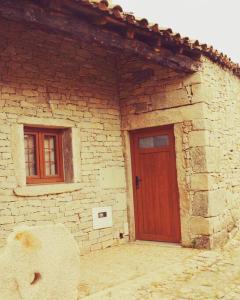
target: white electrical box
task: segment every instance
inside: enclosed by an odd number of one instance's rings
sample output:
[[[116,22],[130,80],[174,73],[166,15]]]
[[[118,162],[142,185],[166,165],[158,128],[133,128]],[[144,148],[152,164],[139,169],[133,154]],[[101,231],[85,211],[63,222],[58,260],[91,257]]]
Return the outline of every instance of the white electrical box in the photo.
[[[112,218],[112,207],[110,206],[108,207],[100,207],[94,208],[92,209],[93,223],[93,229],[101,229],[103,228],[112,227],[113,223]]]

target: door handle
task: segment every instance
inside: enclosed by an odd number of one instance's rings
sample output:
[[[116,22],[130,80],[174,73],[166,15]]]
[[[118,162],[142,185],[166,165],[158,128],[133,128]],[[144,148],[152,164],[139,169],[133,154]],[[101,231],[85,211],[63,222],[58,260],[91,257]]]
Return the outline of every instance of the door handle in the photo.
[[[135,179],[136,189],[139,189],[140,185],[140,182],[143,180],[139,177],[141,176],[136,176]]]

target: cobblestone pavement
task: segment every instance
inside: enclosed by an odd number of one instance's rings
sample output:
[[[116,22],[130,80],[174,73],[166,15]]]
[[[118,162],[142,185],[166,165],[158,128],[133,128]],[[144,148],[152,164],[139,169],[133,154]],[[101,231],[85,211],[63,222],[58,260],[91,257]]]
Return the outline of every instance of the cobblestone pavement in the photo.
[[[80,299],[89,300],[117,300],[121,299],[128,300],[147,300],[151,299],[158,300],[198,300],[213,299],[240,300],[240,236],[238,236],[222,249],[211,251],[203,251],[192,249],[185,249],[180,247],[164,246],[160,244],[150,243],[132,243],[92,253],[82,257],[82,279],[80,287]]]

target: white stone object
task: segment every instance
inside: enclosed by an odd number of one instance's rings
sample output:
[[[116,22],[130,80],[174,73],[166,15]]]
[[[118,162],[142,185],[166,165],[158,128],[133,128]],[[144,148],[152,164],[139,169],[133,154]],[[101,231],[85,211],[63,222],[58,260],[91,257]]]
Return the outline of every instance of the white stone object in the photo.
[[[7,244],[0,258],[0,299],[9,300],[76,300],[78,292],[77,289],[80,277],[80,266],[79,249],[73,237],[63,224],[39,226],[32,227],[24,226],[16,228],[12,234],[8,237]]]

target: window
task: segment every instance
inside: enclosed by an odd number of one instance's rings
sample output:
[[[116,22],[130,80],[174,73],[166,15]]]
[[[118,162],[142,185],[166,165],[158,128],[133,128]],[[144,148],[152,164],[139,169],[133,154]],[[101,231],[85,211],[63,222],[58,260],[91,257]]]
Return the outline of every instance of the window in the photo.
[[[140,138],[139,141],[139,147],[143,149],[150,148],[158,148],[165,147],[169,145],[169,139],[168,135],[162,135],[160,136],[156,136]]]
[[[63,167],[62,140],[63,130],[59,129],[41,128],[28,127],[24,127],[24,140],[25,156],[26,180],[28,184],[42,183],[64,182]]]

